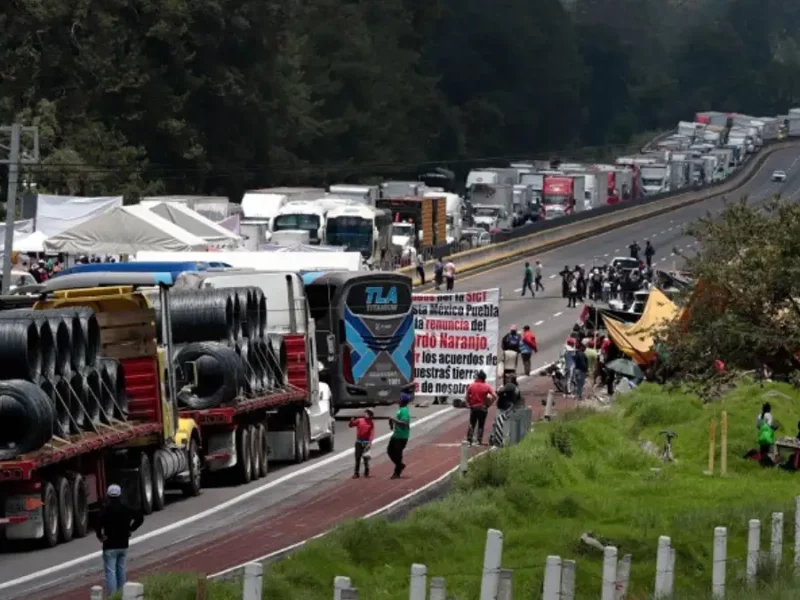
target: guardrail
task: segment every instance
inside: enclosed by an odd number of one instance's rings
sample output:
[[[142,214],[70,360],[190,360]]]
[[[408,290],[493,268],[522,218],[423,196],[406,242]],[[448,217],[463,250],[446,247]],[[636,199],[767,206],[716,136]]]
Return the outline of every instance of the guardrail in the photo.
[[[462,275],[509,262],[527,254],[548,250],[633,223],[666,213],[728,193],[748,183],[762,167],[770,155],[781,150],[800,146],[800,141],[779,141],[765,146],[758,154],[747,160],[733,176],[722,182],[682,190],[678,192],[649,196],[641,200],[629,201],[611,206],[605,206],[567,216],[556,220],[536,222],[502,234],[508,237],[498,243],[449,255],[448,259],[455,264],[458,274]],[[414,266],[399,268],[398,272],[414,277],[416,270]],[[433,260],[425,263],[426,280],[432,278]],[[414,285],[420,285],[421,281],[415,280]]]

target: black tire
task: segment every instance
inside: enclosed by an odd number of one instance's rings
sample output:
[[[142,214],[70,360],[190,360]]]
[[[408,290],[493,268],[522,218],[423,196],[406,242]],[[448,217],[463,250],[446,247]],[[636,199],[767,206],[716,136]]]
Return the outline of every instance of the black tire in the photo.
[[[303,442],[304,434],[303,421],[300,413],[298,412],[295,416],[293,429],[294,433],[294,461],[297,465],[303,462]]]
[[[259,437],[259,452],[260,456],[259,475],[260,478],[266,477],[269,471],[269,453],[267,431],[266,427],[263,423],[257,426],[257,430]]]
[[[73,534],[74,538],[83,538],[88,534],[89,524],[89,501],[85,481],[81,474],[75,474],[70,477],[70,487],[73,507],[74,521]]]
[[[41,492],[44,535],[41,543],[46,547],[53,547],[57,545],[59,541],[59,519],[58,498],[55,487],[49,482],[44,482]]]
[[[147,454],[141,452],[139,460],[139,474],[138,478],[139,486],[140,508],[141,512],[145,515],[151,514],[153,510],[153,478],[151,464],[150,460]]]
[[[152,464],[152,481],[153,497],[152,505],[154,511],[161,511],[165,505],[165,488],[164,465],[161,457],[160,452],[156,451],[153,455]]]
[[[311,434],[310,433],[310,423],[307,412],[305,410],[300,413],[301,414],[301,418],[303,430],[303,460],[304,462],[309,460],[310,456]]]
[[[319,449],[321,453],[326,454],[332,453],[335,449],[335,423],[332,423],[331,428],[331,434],[327,437],[321,438],[318,443]]]
[[[251,448],[248,429],[244,427],[240,427],[236,433],[237,462],[235,467],[239,483],[246,484],[252,480],[252,464],[250,456]]]
[[[55,480],[54,486],[58,501],[58,537],[61,542],[66,543],[73,539],[74,527],[74,512],[72,495],[70,485],[66,477],[62,476],[58,476]]]
[[[248,435],[250,439],[251,453],[250,451],[251,467],[251,478],[256,481],[260,476],[260,440],[258,426],[250,425],[248,428]]]
[[[202,488],[202,466],[199,449],[196,440],[192,438],[187,451],[187,459],[189,475],[189,481],[182,486],[183,494],[188,497],[195,497],[200,495]]]

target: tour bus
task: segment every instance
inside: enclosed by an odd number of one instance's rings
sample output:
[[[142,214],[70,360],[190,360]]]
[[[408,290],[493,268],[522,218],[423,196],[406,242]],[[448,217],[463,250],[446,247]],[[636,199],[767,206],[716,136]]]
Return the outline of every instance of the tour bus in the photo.
[[[316,325],[317,344],[321,368],[320,380],[327,382],[331,390],[334,409],[388,405],[398,402],[401,391],[413,391],[414,335],[412,308],[412,282],[409,277],[389,272],[316,271],[301,274],[311,315]]]
[[[381,268],[391,267],[392,263],[393,245],[391,240],[392,218],[389,211],[361,205],[335,207],[327,213],[327,224],[326,241],[333,246],[341,246],[351,251],[359,251],[367,262]]]

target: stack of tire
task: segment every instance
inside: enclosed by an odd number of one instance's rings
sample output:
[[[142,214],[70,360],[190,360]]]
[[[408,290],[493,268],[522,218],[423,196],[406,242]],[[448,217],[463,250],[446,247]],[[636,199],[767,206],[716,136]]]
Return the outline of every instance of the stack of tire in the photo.
[[[266,297],[260,289],[255,287],[236,287],[232,288],[208,288],[196,290],[173,290],[170,294],[171,337],[174,348],[179,392],[177,401],[188,409],[203,410],[231,404],[242,398],[258,396],[284,388],[286,384],[287,356],[285,341],[281,335],[267,333],[267,314]],[[159,294],[153,293],[147,295],[157,314],[157,322],[161,322],[161,308]]]
[[[0,460],[7,460],[39,449],[56,437],[63,439],[84,432],[97,431],[99,425],[127,419],[127,400],[121,368],[115,360],[100,357],[100,329],[92,309],[80,307],[42,310],[31,309],[0,311]]]

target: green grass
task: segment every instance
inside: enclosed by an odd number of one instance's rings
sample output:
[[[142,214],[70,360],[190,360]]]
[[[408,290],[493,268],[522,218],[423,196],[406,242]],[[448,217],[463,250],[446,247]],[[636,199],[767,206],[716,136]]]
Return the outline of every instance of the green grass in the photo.
[[[711,557],[714,526],[728,526],[728,598],[799,598],[792,575],[782,572],[751,591],[742,586],[748,519],[762,519],[762,549],[769,547],[770,513],[784,511],[784,564],[792,563],[794,497],[800,493],[800,475],[760,468],[757,464],[739,457],[756,442],[755,420],[765,390],[755,386],[743,387],[706,407],[692,397],[645,385],[611,411],[595,414],[577,410],[555,424],[537,424],[535,432],[518,446],[473,462],[468,477],[445,499],[415,510],[409,518],[393,524],[381,519],[352,522],[269,568],[265,575],[265,598],[272,600],[326,600],[331,597],[334,575],[348,575],[360,592],[360,600],[406,600],[409,566],[415,562],[427,564],[430,576],[446,576],[449,597],[455,600],[473,600],[478,597],[486,529],[495,528],[505,532],[503,567],[514,569],[514,598],[532,598],[541,593],[545,559],[550,553],[577,560],[577,598],[600,598],[602,556],[576,542],[588,530],[633,556],[631,598],[649,598],[653,587],[658,536],[669,535],[676,550],[676,598],[708,598],[711,585]],[[708,424],[728,410],[728,476],[707,477]],[[193,598],[194,580],[157,577],[145,581],[146,598],[155,600]],[[800,413],[800,395],[786,386],[771,385],[766,389],[779,389],[792,399],[770,398],[776,418],[784,425],[779,435],[792,435]],[[665,466],[639,448],[640,439],[662,446],[661,430],[669,428],[679,434],[673,445],[678,464]],[[232,598],[229,584],[212,584],[210,599]]]

